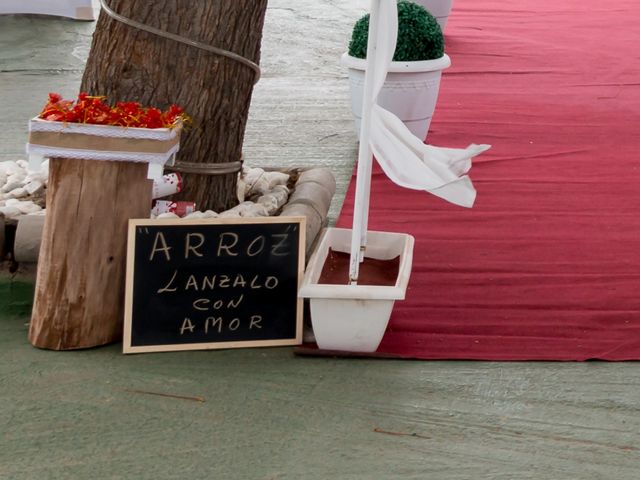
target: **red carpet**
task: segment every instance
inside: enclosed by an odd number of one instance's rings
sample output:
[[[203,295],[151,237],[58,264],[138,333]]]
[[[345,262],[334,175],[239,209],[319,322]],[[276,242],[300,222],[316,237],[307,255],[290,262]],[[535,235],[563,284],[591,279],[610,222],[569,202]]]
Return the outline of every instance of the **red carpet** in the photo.
[[[562,0],[456,0],[446,33],[446,48],[453,65],[445,74],[428,144],[459,148],[471,143],[492,143],[493,149],[475,159],[471,175],[478,192],[477,204],[471,211],[450,205],[432,196],[395,187],[377,168],[373,177],[370,229],[412,233],[416,238],[413,272],[406,300],[396,303],[390,324],[377,356],[428,359],[537,360],[640,360],[640,111],[640,3],[636,0]],[[351,227],[353,180],[337,226]]]

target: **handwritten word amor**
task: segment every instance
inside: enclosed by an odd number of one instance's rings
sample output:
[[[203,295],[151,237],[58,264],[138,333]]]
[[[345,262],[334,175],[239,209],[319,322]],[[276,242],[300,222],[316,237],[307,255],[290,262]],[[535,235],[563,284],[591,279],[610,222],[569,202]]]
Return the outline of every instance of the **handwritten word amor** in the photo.
[[[248,326],[248,330],[258,330],[262,329],[262,316],[258,315],[252,315],[251,317],[243,322],[240,318],[236,317],[226,320],[222,317],[216,317],[212,316],[205,319],[201,328],[203,329],[205,334],[212,333],[221,333],[225,330],[232,331],[238,330],[243,323]],[[193,321],[189,318],[185,317],[179,329],[180,336],[186,333],[195,333],[197,326],[197,322]]]

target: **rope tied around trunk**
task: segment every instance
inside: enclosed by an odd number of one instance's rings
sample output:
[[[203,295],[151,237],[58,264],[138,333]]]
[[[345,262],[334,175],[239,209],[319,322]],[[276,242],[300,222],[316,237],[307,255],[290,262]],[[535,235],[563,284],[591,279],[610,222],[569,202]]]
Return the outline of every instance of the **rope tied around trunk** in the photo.
[[[224,175],[236,173],[242,170],[243,161],[239,161],[222,163],[200,163],[181,161],[177,161],[172,165],[166,165],[166,169],[183,173],[189,173],[205,175]]]
[[[147,25],[136,21],[117,13],[107,5],[106,0],[100,0],[101,6],[105,13],[115,20],[137,29],[165,38],[222,56],[226,57],[244,65],[253,70],[254,74],[254,84],[258,83],[261,73],[259,65],[252,61],[240,55],[230,51],[200,42]]]

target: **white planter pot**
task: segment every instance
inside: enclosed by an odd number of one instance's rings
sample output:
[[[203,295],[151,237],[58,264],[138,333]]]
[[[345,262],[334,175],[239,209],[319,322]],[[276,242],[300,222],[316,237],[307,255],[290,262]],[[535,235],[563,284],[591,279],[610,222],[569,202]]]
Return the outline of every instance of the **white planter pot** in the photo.
[[[439,24],[443,32],[446,26],[450,12],[452,8],[453,0],[411,0],[422,6],[430,13],[435,17]]]
[[[436,105],[442,72],[446,68],[450,66],[451,62],[449,56],[445,54],[438,59],[412,62],[392,62],[389,68],[385,83],[378,97],[378,104],[396,115],[411,131],[416,136],[424,140],[427,134]],[[341,59],[341,65],[348,67],[352,105],[352,111],[355,117],[356,125],[356,131],[359,137],[362,112],[362,106],[366,60],[353,57],[345,53]]]
[[[324,231],[309,262],[299,293],[300,297],[310,299],[312,325],[317,344],[321,349],[360,352],[372,352],[376,351],[385,332],[395,300],[404,299],[411,271],[414,238],[409,234],[378,232],[368,232],[368,242],[365,257],[383,260],[390,260],[400,255],[399,273],[394,286],[344,285],[318,284],[319,279],[330,248],[335,251],[350,252],[351,229],[329,228]]]

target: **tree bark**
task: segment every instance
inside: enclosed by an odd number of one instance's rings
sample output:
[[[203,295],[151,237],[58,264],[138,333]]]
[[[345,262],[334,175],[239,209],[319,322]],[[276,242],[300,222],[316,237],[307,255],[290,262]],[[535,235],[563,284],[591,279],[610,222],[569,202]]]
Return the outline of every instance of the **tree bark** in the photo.
[[[179,160],[197,163],[222,163],[240,161],[244,134],[255,76],[254,71],[239,62],[131,27],[108,16],[102,11],[99,17],[81,88],[91,94],[108,96],[111,101],[131,100],[163,108],[172,103],[180,105],[193,120],[193,127],[182,134]],[[217,0],[213,1],[183,0],[109,0],[109,6],[119,14],[144,24],[232,52],[258,63],[267,0]],[[184,174],[184,191],[179,198],[196,202],[198,209],[221,211],[236,205],[236,174],[216,175]]]
[[[52,159],[50,163],[46,216],[39,256],[35,297],[28,339],[35,347],[59,350],[66,350],[98,346],[121,340],[123,326],[127,230],[128,218],[148,218],[151,202],[151,183],[147,178],[147,164],[65,159]]]

